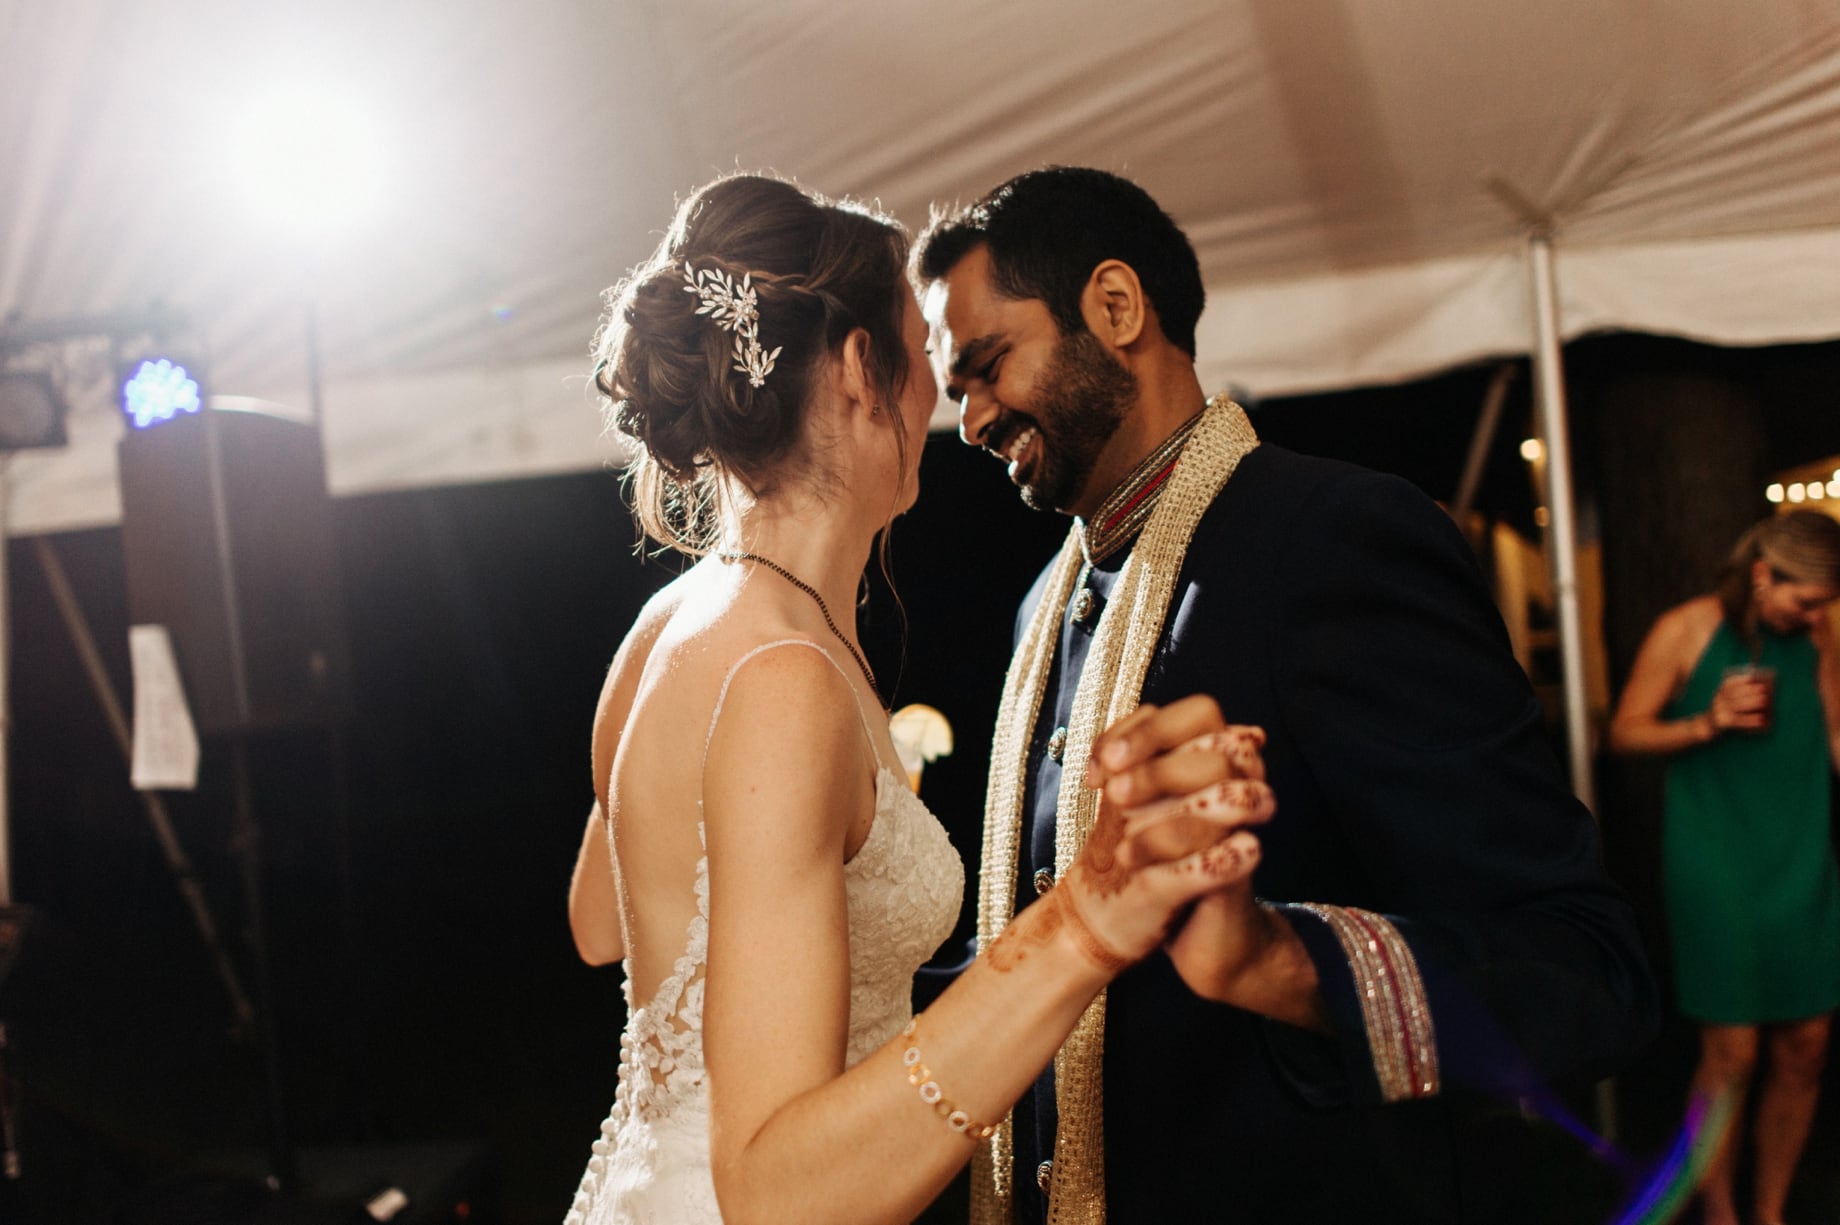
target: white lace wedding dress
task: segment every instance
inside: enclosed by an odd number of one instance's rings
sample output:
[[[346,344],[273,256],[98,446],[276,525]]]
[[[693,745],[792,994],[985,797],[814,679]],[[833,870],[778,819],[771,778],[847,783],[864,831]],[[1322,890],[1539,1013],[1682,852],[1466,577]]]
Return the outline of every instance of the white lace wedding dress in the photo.
[[[616,1101],[601,1129],[565,1225],[698,1225],[721,1222],[709,1166],[709,1113],[701,1034],[709,907],[707,857],[698,860],[695,879],[698,914],[689,925],[684,952],[650,1000],[635,1009],[629,973],[625,988],[628,1022],[622,1035]],[[874,821],[865,842],[845,866],[851,970],[851,991],[847,1062],[852,1065],[897,1035],[911,1017],[910,991],[915,972],[953,930],[964,887],[963,865],[941,825],[908,787],[904,777],[884,765],[876,772]],[[837,660],[808,639],[787,639],[756,648],[731,667],[711,718],[712,733],[735,670],[760,651],[791,644],[816,649],[836,666]]]

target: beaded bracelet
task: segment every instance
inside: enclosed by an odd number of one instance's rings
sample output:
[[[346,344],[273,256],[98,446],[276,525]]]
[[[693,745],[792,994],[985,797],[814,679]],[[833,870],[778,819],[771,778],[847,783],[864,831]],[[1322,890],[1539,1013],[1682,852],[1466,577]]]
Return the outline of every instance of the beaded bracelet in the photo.
[[[908,1082],[917,1088],[921,1099],[953,1130],[976,1141],[987,1139],[996,1131],[994,1126],[975,1122],[969,1115],[944,1096],[943,1091],[922,1061],[922,1055],[917,1043],[917,1018],[911,1020],[902,1032],[906,1040],[902,1056]]]

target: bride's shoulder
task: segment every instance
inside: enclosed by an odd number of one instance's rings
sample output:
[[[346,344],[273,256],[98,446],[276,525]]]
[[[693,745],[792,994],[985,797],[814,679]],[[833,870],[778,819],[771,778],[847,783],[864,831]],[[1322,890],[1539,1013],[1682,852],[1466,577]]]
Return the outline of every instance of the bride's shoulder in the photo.
[[[751,728],[748,739],[760,742],[812,740],[819,745],[834,738],[852,747],[863,736],[854,691],[833,654],[800,627],[737,618],[729,624],[711,626],[698,640],[685,642],[686,654],[696,656],[699,681],[712,688],[711,727],[718,723],[732,730],[737,723]]]
[[[705,580],[696,565],[666,584],[646,601],[630,625],[607,669],[594,720],[592,749],[596,779],[605,779],[626,736],[627,727],[648,691],[656,689],[659,677],[671,677],[677,670],[672,662],[687,632],[694,632],[686,623],[695,609],[704,602],[697,593]],[[645,702],[646,709],[656,712],[657,702]]]
[[[644,603],[623,636],[609,669],[609,684],[616,684],[623,678],[635,681],[668,629],[679,624],[683,611],[696,605],[697,571],[694,567],[665,584]]]
[[[827,670],[824,645],[813,640],[805,628],[786,618],[781,603],[760,597],[759,592],[721,582],[722,574],[703,575],[701,565],[682,577],[670,607],[668,628],[658,638],[658,650],[674,671],[715,678],[717,684],[734,681],[738,673],[773,672],[796,676],[813,671],[813,665]]]
[[[641,611],[613,668],[641,699],[665,699],[655,704],[709,712],[711,704],[779,706],[783,720],[798,721],[810,708],[831,706],[850,685],[826,644],[813,640],[806,628],[787,619],[780,604],[738,589],[705,559],[663,588]]]

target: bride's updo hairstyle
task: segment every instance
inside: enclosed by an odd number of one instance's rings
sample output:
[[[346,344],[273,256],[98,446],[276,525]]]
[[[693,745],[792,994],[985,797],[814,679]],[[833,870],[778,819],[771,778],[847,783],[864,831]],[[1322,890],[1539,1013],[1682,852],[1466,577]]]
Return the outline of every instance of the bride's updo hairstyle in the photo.
[[[893,415],[897,443],[905,447],[898,402],[909,372],[902,332],[908,238],[897,222],[860,205],[825,199],[773,178],[740,174],[713,181],[684,200],[655,255],[606,293],[607,310],[595,340],[596,386],[609,401],[612,424],[638,445],[628,476],[634,510],[648,537],[697,556],[715,547],[718,501],[733,481],[747,497],[759,498],[784,477],[823,473],[804,430],[807,408],[828,360],[856,327],[869,334],[868,367],[881,406]],[[744,284],[754,295],[752,334],[695,288],[712,277],[739,294]]]

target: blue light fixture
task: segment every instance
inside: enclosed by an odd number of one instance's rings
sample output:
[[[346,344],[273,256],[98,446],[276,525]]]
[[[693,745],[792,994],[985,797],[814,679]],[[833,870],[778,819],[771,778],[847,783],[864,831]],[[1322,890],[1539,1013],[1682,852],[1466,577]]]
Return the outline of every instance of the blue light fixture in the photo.
[[[182,413],[197,413],[202,407],[201,385],[185,366],[163,357],[143,360],[133,365],[121,384],[122,407],[134,428],[147,428],[172,419]]]

